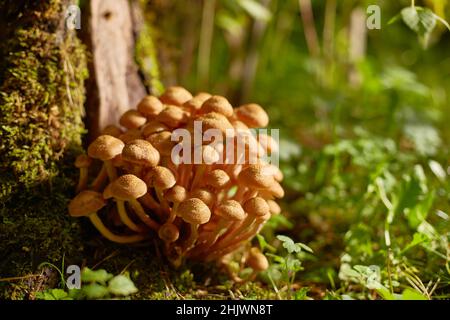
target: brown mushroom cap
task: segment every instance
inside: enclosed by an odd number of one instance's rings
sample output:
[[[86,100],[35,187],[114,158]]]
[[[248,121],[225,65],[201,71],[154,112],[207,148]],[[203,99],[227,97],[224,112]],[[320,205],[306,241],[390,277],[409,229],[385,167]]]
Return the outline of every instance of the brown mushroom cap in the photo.
[[[211,97],[211,95],[207,93],[202,92],[200,93],[199,93],[191,99],[183,104],[183,106],[192,112],[193,111],[198,110],[202,107],[203,103]]]
[[[176,180],[174,175],[171,170],[165,167],[161,166],[157,166],[153,168],[152,169],[146,177],[146,180],[147,184],[153,186],[162,190],[165,190],[171,188],[176,184]]]
[[[216,169],[207,173],[205,176],[205,184],[208,186],[219,189],[224,187],[230,182],[230,178],[228,174],[223,170],[220,169]]]
[[[187,198],[187,192],[185,188],[184,187],[179,185],[176,185],[171,188],[167,190],[164,194],[165,199],[170,202],[175,202],[179,203],[183,201]]]
[[[168,131],[169,129],[169,127],[158,121],[154,120],[152,120],[144,125],[141,130],[142,135],[146,138],[152,134],[157,133],[164,131]]]
[[[243,206],[244,210],[250,215],[257,216],[263,216],[269,213],[270,213],[270,208],[267,202],[263,198],[259,197],[255,197],[246,201]]]
[[[179,126],[187,121],[187,113],[181,108],[177,106],[173,105],[166,105],[166,107],[160,112],[156,118],[156,120],[170,127],[175,128]]]
[[[182,87],[177,86],[173,86],[168,88],[167,89],[160,98],[161,102],[165,104],[172,104],[177,106],[181,106],[182,105],[189,100],[193,98],[191,93],[184,88]]]
[[[209,99],[204,102],[200,110],[200,113],[205,114],[212,112],[216,112],[221,114],[225,116],[226,117],[231,117],[233,114],[233,108],[232,106],[226,98],[221,96],[216,95],[209,98]]]
[[[252,103],[250,104],[246,104],[239,107],[234,110],[237,119],[241,121],[246,124],[250,128],[262,128],[267,126],[269,122],[269,119],[267,114],[261,106],[257,104]]]
[[[139,112],[136,110],[128,110],[120,117],[119,121],[120,125],[128,129],[136,129],[142,126],[147,122],[147,118]]]
[[[114,125],[108,125],[102,130],[102,134],[105,135],[110,135],[117,138],[118,137],[123,133],[121,129]]]
[[[195,198],[197,198],[201,200],[209,207],[213,206],[216,200],[216,195],[212,192],[209,190],[205,188],[196,188],[198,189],[194,189],[190,194],[190,197]]]
[[[75,163],[75,167],[80,168],[85,168],[89,167],[92,163],[92,159],[88,156],[84,154],[81,154],[76,157]]]
[[[272,175],[269,175],[264,172],[264,166],[260,164],[252,164],[247,167],[240,172],[238,177],[238,181],[243,184],[250,188],[261,189],[265,189],[271,187],[275,181]]]
[[[151,143],[145,140],[140,139],[136,139],[126,144],[122,152],[122,156],[123,160],[130,162],[134,164],[145,166],[149,166],[153,167],[157,165],[160,159],[160,155],[158,151],[153,147]]]
[[[110,184],[109,188],[110,195],[120,200],[127,201],[139,198],[143,196],[147,193],[147,186],[143,180],[134,175],[130,174],[126,174],[121,176]]]
[[[260,190],[259,192],[262,197],[270,198],[272,197],[279,198],[283,198],[284,196],[284,190],[280,184],[276,181],[272,181],[274,182],[267,188],[263,190]]]
[[[145,97],[141,100],[137,106],[137,110],[142,114],[148,117],[152,117],[158,115],[163,109],[163,105],[161,101],[156,97],[151,95]]]
[[[274,215],[280,214],[281,212],[281,208],[274,200],[268,199],[270,200],[266,200],[268,205],[270,209],[270,213]]]
[[[255,247],[254,247],[250,249],[249,254],[246,261],[246,264],[254,270],[257,271],[263,271],[268,269],[269,265],[267,258],[262,254],[260,250]]]
[[[218,152],[217,152],[215,148],[209,145],[205,145],[207,146],[201,146],[202,148],[202,163],[205,164],[212,164],[217,162],[220,160],[220,156]]]
[[[163,131],[161,132],[155,133],[151,135],[147,138],[147,142],[148,141],[160,152],[161,156],[170,156],[173,148],[175,146],[176,142],[171,140],[172,134],[170,131]]]
[[[201,200],[197,198],[190,198],[180,203],[177,212],[182,218],[185,222],[196,225],[203,224],[207,223],[210,219],[211,215],[211,212],[207,205]]]
[[[233,200],[226,200],[216,207],[215,206],[214,213],[217,215],[226,219],[227,220],[240,221],[244,219],[246,215],[243,208],[242,207],[237,201]]]
[[[119,154],[121,154],[124,144],[121,140],[109,135],[101,135],[94,140],[88,147],[88,155],[92,158],[99,159],[103,161],[110,160]]]
[[[102,195],[98,192],[93,191],[89,190],[84,190],[79,193],[75,198],[71,200],[68,206],[68,209],[70,216],[75,217],[88,216],[93,213],[95,213],[106,205],[106,203]]]
[[[175,242],[179,237],[179,230],[174,224],[170,223],[165,223],[159,228],[158,233],[159,237],[166,242],[171,243],[171,242]]]
[[[120,135],[119,136],[118,138],[125,143],[127,143],[134,140],[142,138],[141,131],[140,129],[130,129]]]
[[[230,133],[234,132],[234,128],[233,127],[227,118],[223,115],[219,113],[215,112],[211,112],[203,115],[199,117],[195,120],[193,121],[201,121],[202,123],[202,130],[205,131],[209,129],[217,129],[221,131],[222,133],[226,133],[229,129]],[[189,125],[193,126],[193,123]]]

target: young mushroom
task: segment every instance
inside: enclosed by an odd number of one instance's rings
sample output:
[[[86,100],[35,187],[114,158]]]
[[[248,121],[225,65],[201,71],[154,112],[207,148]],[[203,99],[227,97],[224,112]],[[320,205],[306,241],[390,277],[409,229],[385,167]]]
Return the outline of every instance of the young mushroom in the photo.
[[[166,104],[170,104],[178,106],[184,105],[183,104],[193,98],[191,93],[185,89],[181,87],[177,86],[173,86],[168,88],[167,88],[165,92],[161,95],[160,100],[162,103]]]
[[[157,97],[149,95],[145,97],[141,100],[137,106],[137,109],[140,113],[148,118],[152,118],[156,116],[162,111],[164,107],[162,103]]]
[[[80,173],[78,185],[77,184],[76,191],[77,193],[85,189],[86,189],[88,181],[88,172],[89,168],[92,163],[92,159],[88,156],[84,154],[78,155],[75,161],[75,167],[79,168],[80,169]]]
[[[134,175],[130,174],[125,174],[120,177],[114,181],[107,187],[107,192],[103,195],[107,198],[111,197],[115,198],[118,204],[122,202],[126,202],[130,204],[134,211],[141,220],[143,222],[153,230],[158,231],[160,225],[149,216],[145,212],[145,211],[140,203],[137,199],[143,197],[147,192],[147,186],[145,182],[139,178]],[[119,213],[120,213],[121,207],[118,206]]]
[[[262,128],[267,126],[269,122],[269,119],[267,114],[262,107],[257,104],[251,103],[253,104],[246,104],[239,107],[234,110],[235,116],[238,120],[242,122],[250,128]]]
[[[119,139],[109,135],[102,135],[97,138],[89,145],[88,150],[88,154],[91,158],[98,159],[104,162],[104,166],[109,177],[110,181],[116,180],[117,176],[117,172],[111,161],[115,157],[121,153],[124,147],[124,143]]]
[[[154,167],[159,164],[160,159],[160,155],[157,149],[155,149],[151,143],[145,140],[137,139],[125,144],[122,153],[122,159],[127,162],[131,163],[133,167],[133,173],[138,176],[140,175],[143,168],[150,167]]]
[[[106,227],[96,213],[107,204],[106,203],[101,194],[94,191],[86,190],[81,192],[70,202],[68,207],[69,213],[72,217],[80,217],[85,216],[89,218],[91,222],[102,235],[108,240],[119,243],[130,243],[142,241],[148,237],[142,234],[134,235],[117,235],[112,232]]]
[[[196,241],[198,237],[198,226],[206,223],[210,220],[211,216],[211,212],[207,205],[204,202],[197,198],[191,198],[181,202],[178,208],[178,213],[181,218],[186,222],[190,224],[190,233],[189,237],[184,244],[183,248],[184,252],[188,251],[192,248]]]
[[[187,198],[187,192],[185,188],[179,185],[176,185],[171,188],[165,191],[164,196],[164,197],[167,201],[172,203],[172,207],[170,212],[170,216],[168,218],[166,222],[168,223],[172,223],[175,219],[179,204]]]
[[[119,121],[120,125],[128,129],[137,129],[144,125],[147,121],[147,118],[138,111],[136,110],[127,110],[121,117]]]
[[[252,247],[249,251],[246,260],[246,265],[253,269],[253,273],[250,277],[250,280],[253,280],[256,276],[258,272],[261,272],[267,270],[269,266],[269,263],[267,259],[263,253],[257,248],[256,247]]]
[[[199,114],[205,114],[213,112],[216,112],[221,114],[228,118],[232,116],[233,114],[233,108],[231,104],[229,103],[227,99],[221,96],[213,96],[204,102],[199,111]]]
[[[164,191],[171,188],[176,184],[176,180],[172,172],[168,168],[160,166],[153,167],[148,173],[144,179],[148,187],[153,187],[163,210],[169,211],[168,203],[164,197]]]

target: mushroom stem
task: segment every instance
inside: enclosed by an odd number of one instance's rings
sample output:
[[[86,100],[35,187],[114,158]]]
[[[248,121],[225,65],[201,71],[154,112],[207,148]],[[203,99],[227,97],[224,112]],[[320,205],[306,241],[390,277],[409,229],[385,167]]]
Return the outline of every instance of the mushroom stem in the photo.
[[[200,181],[204,174],[206,169],[206,165],[205,164],[201,164],[197,169],[195,172],[195,174],[193,180],[191,184],[191,188],[190,189],[191,191],[194,190],[194,189]]]
[[[174,202],[170,212],[170,214],[167,220],[167,223],[173,223],[173,222],[175,219],[177,214],[176,213],[177,210],[179,205],[179,202]]]
[[[93,190],[98,191],[100,190],[107,177],[106,167],[105,164],[103,164],[101,169],[97,176],[93,181],[91,186]]]
[[[79,181],[76,189],[76,193],[78,193],[81,191],[86,189],[87,188],[88,176],[88,167],[82,167],[80,168],[80,172]]]
[[[154,230],[158,232],[160,225],[156,222],[150,217],[146,214],[142,206],[136,199],[133,199],[129,201],[130,204],[133,208],[140,219],[148,226]]]
[[[109,240],[118,243],[126,244],[127,243],[133,243],[141,241],[147,238],[149,236],[142,234],[126,236],[117,235],[113,233],[108,229],[106,227],[96,213],[94,213],[88,216],[91,222],[102,235],[103,236]]]
[[[244,202],[242,201],[244,197],[244,196],[248,189],[248,188],[242,185],[238,186],[238,189],[236,193],[232,198],[233,199],[239,202]]]
[[[120,219],[127,227],[136,232],[144,232],[146,229],[141,226],[136,225],[129,217],[126,211],[125,204],[126,203],[122,200],[116,199],[117,206]]]
[[[242,243],[256,235],[261,229],[263,226],[263,224],[256,224],[251,227],[251,229],[246,232],[243,233],[237,237],[230,243],[227,244],[225,248],[220,249],[213,251],[208,254],[204,260],[208,262],[208,261],[212,261],[217,259],[222,256],[234,251],[242,245]]]
[[[163,193],[162,189],[155,186],[154,185],[155,191],[155,192],[160,203],[161,207],[164,211],[169,212],[169,206],[163,195]]]
[[[196,241],[198,237],[198,224],[190,224],[190,234],[183,247],[183,253],[187,252],[188,251],[192,248]]]
[[[111,182],[117,179],[117,173],[116,169],[113,165],[111,160],[106,160],[104,163],[104,165],[106,169],[106,171]]]
[[[243,221],[235,222],[232,227],[228,229],[226,233],[222,235],[222,237],[218,239],[216,239],[216,241],[210,249],[213,251],[220,249],[229,245],[237,237],[245,232],[252,224],[254,220],[253,216],[248,215]]]

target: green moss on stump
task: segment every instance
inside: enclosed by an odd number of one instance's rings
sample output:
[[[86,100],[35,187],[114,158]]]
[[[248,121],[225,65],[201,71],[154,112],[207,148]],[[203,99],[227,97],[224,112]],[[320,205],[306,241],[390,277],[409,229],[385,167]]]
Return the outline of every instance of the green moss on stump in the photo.
[[[1,58],[0,66],[0,277],[17,276],[32,272],[38,263],[45,261],[59,261],[64,253],[75,256],[80,249],[78,222],[67,216],[67,202],[73,195],[76,172],[73,168],[74,155],[81,151],[81,141],[84,130],[82,121],[84,97],[84,81],[87,76],[85,50],[75,34],[64,29],[64,9],[71,2],[62,0],[40,1],[17,1],[7,0],[0,4],[2,36],[7,40],[0,44]],[[0,283],[0,296],[5,296],[5,283]]]

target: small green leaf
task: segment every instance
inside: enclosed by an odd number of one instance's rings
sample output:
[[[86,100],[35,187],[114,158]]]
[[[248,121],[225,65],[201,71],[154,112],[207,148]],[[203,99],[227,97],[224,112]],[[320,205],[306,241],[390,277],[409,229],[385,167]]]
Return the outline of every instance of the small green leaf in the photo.
[[[277,238],[278,239],[283,242],[283,247],[290,253],[292,253],[297,252],[295,253],[301,252],[301,248],[295,244],[293,240],[286,236],[280,235],[278,235]]]
[[[87,267],[85,267],[82,271],[81,278],[82,282],[97,282],[103,284],[104,284],[114,276],[105,270],[104,269],[96,270],[97,271],[92,270]]]
[[[87,299],[99,299],[103,298],[109,294],[108,290],[106,287],[96,283],[92,283],[90,284],[82,286],[82,290]]]
[[[108,288],[110,292],[116,295],[119,295],[126,296],[137,292],[138,290],[135,286],[133,282],[127,277],[123,275],[119,275],[110,280]]]
[[[402,10],[401,13],[402,18],[405,23],[411,30],[415,31],[418,35],[423,36],[431,33],[434,29],[436,25],[436,17],[434,13],[430,9],[426,8],[418,7],[407,7]]]
[[[419,292],[415,290],[410,288],[406,288],[402,293],[402,300],[427,300],[429,299]]]
[[[56,300],[61,300],[68,297],[68,293],[61,289],[53,289],[52,288],[51,293]]]

